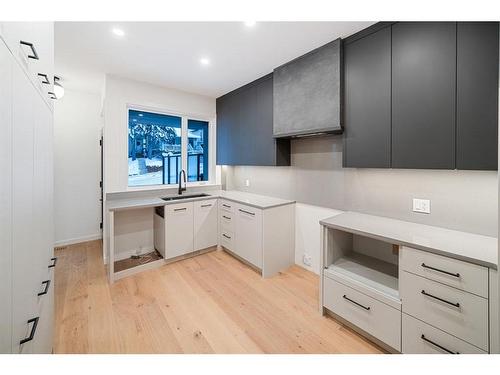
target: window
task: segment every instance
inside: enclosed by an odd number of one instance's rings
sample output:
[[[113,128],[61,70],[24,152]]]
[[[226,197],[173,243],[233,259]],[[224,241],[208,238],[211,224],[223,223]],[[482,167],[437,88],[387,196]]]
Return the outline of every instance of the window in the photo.
[[[179,172],[184,168],[187,173],[188,182],[209,181],[210,168],[209,159],[209,121],[191,119],[187,117],[129,109],[128,114],[128,186],[139,186],[169,184],[178,184]],[[183,154],[187,149],[187,155]]]
[[[193,120],[188,120],[188,161],[187,165],[188,181],[207,181],[209,168],[208,163],[208,139],[209,123],[205,121]]]

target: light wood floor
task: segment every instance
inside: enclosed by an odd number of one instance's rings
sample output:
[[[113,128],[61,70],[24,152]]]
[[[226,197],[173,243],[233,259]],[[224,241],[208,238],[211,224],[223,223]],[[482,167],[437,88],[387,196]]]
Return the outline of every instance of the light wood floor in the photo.
[[[56,315],[55,353],[378,353],[382,350],[331,318],[320,316],[318,312],[318,276],[295,265],[274,278],[263,279],[254,271],[223,251],[216,251],[151,270],[120,280],[111,286],[107,282],[99,240],[55,250],[58,258],[55,277]]]

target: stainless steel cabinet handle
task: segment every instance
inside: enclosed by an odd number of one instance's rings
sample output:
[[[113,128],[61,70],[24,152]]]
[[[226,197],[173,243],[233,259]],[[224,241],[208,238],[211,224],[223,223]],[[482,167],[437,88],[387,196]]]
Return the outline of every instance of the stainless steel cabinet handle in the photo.
[[[213,205],[211,204],[203,204],[205,205],[201,205],[201,207],[210,207]]]
[[[365,306],[351,299],[345,295],[343,295],[343,298],[352,303],[368,311],[369,309],[370,311],[370,307]]]
[[[46,280],[42,282],[42,286],[43,285],[45,284],[45,288],[43,292],[38,293],[38,296],[41,296],[47,294],[50,286],[51,281],[50,280]]]
[[[226,220],[231,220],[231,218],[224,215],[223,214],[223,218],[228,219]]]
[[[226,204],[222,204],[222,206],[227,208],[231,208],[231,206]]]
[[[450,354],[460,354],[459,352],[455,352],[448,349],[433,341],[427,338],[426,338],[424,334],[422,334],[421,337],[421,339],[433,345]]]
[[[48,78],[47,74],[42,73],[38,73],[39,78],[40,77],[44,79],[40,82],[43,84],[50,84],[50,82]]]
[[[27,322],[27,324],[33,323],[30,333],[29,337],[27,338],[25,338],[20,341],[20,345],[21,345],[32,340],[34,338],[39,320],[39,316],[35,318],[29,319]]]
[[[421,293],[422,294],[429,297],[440,301],[458,308],[460,305],[458,302],[456,303],[451,302],[441,298],[428,293],[424,290],[422,290]]]
[[[231,237],[226,235],[227,234],[222,234],[225,238],[230,239],[231,239]]]
[[[250,215],[255,216],[255,213],[250,212],[242,209],[239,209],[239,211]]]
[[[422,263],[421,266],[428,269],[442,273],[455,277],[459,278],[460,276],[460,274],[458,273],[454,273],[447,271],[443,270],[430,266],[429,266],[424,263]]]
[[[33,44],[29,42],[21,40],[20,43],[22,45],[28,46],[31,50],[32,52],[31,56],[29,53],[27,56],[27,57],[32,59],[39,60],[39,57],[35,48]]]
[[[183,208],[179,208],[173,210],[175,211],[184,211],[188,208],[185,207]]]

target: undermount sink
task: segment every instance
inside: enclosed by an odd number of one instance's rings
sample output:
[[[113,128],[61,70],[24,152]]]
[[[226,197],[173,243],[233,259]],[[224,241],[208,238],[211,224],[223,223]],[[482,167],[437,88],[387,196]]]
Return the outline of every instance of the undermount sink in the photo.
[[[210,196],[210,195],[205,193],[201,193],[199,194],[191,194],[183,195],[171,196],[160,198],[163,200],[167,201],[178,200],[194,198],[205,197]]]

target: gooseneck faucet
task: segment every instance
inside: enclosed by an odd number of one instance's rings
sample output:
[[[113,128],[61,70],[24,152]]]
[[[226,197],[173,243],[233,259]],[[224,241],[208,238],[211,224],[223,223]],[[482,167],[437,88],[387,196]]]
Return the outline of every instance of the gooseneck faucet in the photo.
[[[181,195],[183,191],[186,191],[186,175],[185,170],[181,170],[179,174],[179,181],[178,194]],[[182,187],[181,180],[181,176],[183,177],[184,185],[184,187]]]

